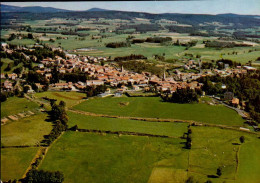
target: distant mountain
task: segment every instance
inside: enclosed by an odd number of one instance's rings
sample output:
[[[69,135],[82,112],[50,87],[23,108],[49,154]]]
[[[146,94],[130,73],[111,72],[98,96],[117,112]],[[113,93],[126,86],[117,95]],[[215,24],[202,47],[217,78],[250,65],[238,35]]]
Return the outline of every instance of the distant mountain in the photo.
[[[92,8],[87,10],[88,11],[113,11],[111,10],[104,9],[98,8]]]
[[[260,17],[260,15],[243,15],[237,14],[227,13],[225,14],[217,14],[217,16],[231,17],[256,17],[254,18],[259,17]]]
[[[28,7],[22,7],[7,5],[1,4],[1,12],[22,12],[39,13],[48,13],[65,12],[71,12],[70,10],[60,9],[49,7],[34,6]]]

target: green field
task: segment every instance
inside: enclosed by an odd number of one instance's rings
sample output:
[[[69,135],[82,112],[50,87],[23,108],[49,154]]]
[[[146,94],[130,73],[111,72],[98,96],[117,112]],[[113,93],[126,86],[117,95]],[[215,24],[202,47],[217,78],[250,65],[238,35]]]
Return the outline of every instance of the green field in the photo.
[[[95,129],[100,130],[119,131],[123,131],[134,132],[151,134],[160,135],[166,135],[168,136],[179,137],[183,135],[183,133],[187,131],[187,123],[175,123],[159,122],[161,123],[155,122],[149,122],[133,120],[125,119],[106,118],[100,117],[87,116],[70,112],[68,112],[69,118],[69,126],[79,125],[78,126],[79,128],[84,129]]]
[[[259,182],[260,178],[260,173],[259,175],[260,169],[260,156],[259,158],[260,150],[260,139],[253,138],[247,137],[246,139],[246,143],[241,146],[239,157],[239,166],[237,178],[238,178],[237,181],[238,183],[242,183],[246,182],[255,183]]]
[[[65,182],[136,182],[147,182],[153,170],[154,169],[162,167],[167,168],[172,170],[179,169],[183,170],[187,169],[187,160],[188,152],[186,149],[182,149],[181,139],[174,139],[154,138],[130,136],[122,136],[110,135],[102,136],[89,133],[73,132],[66,132],[52,147],[49,151],[40,168],[44,170],[61,170],[65,175]],[[181,175],[186,179],[186,174]]]
[[[43,140],[43,136],[49,134],[52,128],[52,123],[50,122],[46,122],[45,119],[47,118],[47,114],[40,114],[36,115],[20,119],[17,121],[10,122],[2,126],[1,127],[1,144],[7,146],[31,145],[41,144],[40,143],[40,141]]]
[[[259,179],[259,174],[256,172],[259,172],[259,158],[257,155],[260,151],[259,147],[260,143],[259,139],[254,135],[249,135],[246,133],[235,131],[221,129],[217,128],[199,127],[192,127],[192,147],[189,154],[189,176],[194,176],[199,180],[204,182],[208,180],[208,175],[216,175],[216,171],[218,167],[222,167],[222,173],[221,177],[217,179],[215,178],[212,179],[213,182],[223,182],[224,180],[228,182],[244,182],[257,183]],[[242,135],[245,136],[245,143],[241,145],[239,139]],[[238,162],[236,161],[238,156]]]
[[[73,107],[76,108],[74,109],[102,114],[125,116],[145,117],[150,118],[169,118],[187,120],[192,120],[204,122],[208,123],[228,125],[243,125],[243,119],[234,111],[230,109],[223,106],[213,106],[205,104],[181,104],[162,102],[159,97],[122,97],[118,98],[114,97],[109,97],[105,98],[96,98],[90,99]],[[121,102],[129,104],[127,105],[120,105]]]
[[[38,105],[30,101],[25,98],[13,97],[9,97],[5,102],[1,102],[1,118],[11,115],[17,114],[21,112],[25,112],[29,110],[37,109],[38,107]]]
[[[40,99],[46,102],[46,100],[40,98],[43,97],[47,97],[52,99],[56,99],[58,104],[62,99],[65,102],[67,107],[69,107],[76,104],[82,99],[87,96],[85,95],[87,94],[75,92],[43,92],[41,93],[35,93],[34,95],[35,97]]]
[[[35,155],[38,149],[39,148],[1,148],[1,180],[3,181],[7,181],[11,179],[17,179],[17,180],[21,178],[30,164],[31,161]]]

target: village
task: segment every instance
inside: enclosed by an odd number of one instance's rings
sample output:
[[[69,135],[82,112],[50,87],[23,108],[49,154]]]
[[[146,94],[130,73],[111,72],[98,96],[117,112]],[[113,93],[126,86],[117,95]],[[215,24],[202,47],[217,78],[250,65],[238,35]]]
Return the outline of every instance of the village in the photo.
[[[216,69],[201,69],[201,61],[190,60],[184,63],[183,68],[188,71],[191,68],[200,70],[200,73],[186,72],[182,72],[176,69],[174,75],[166,76],[165,70],[162,78],[148,72],[136,73],[132,71],[128,71],[123,68],[116,67],[116,65],[112,63],[100,64],[102,62],[107,62],[109,58],[103,57],[84,56],[71,54],[65,52],[66,57],[65,59],[59,56],[55,56],[55,58],[43,58],[37,66],[36,72],[44,76],[49,81],[52,77],[51,68],[56,65],[59,73],[72,73],[76,71],[80,71],[89,75],[91,79],[84,82],[79,81],[75,83],[71,82],[65,82],[53,83],[49,85],[49,90],[58,91],[83,91],[88,86],[97,86],[106,84],[108,86],[116,89],[112,92],[109,87],[105,93],[98,95],[101,97],[112,96],[110,95],[120,96],[125,92],[129,91],[136,92],[154,92],[156,91],[162,93],[167,92],[171,94],[175,92],[178,89],[185,88],[194,89],[201,89],[204,83],[200,83],[196,80],[201,77],[217,75],[222,77],[231,76],[237,76],[245,74],[248,72],[256,70],[254,67],[246,66],[238,66],[235,68],[231,68],[226,63],[224,69],[220,70]],[[12,82],[21,79],[22,73],[18,75],[15,73],[6,74],[1,72],[1,79],[6,79],[2,84],[3,91],[13,91],[15,87]],[[33,50],[38,47],[44,47],[37,44],[30,48],[19,46],[15,49],[10,49],[7,43],[1,43],[2,50],[9,54],[19,50],[26,60],[31,58],[24,53],[23,50]],[[232,97],[231,100],[233,105],[238,105],[240,100]],[[36,93],[29,84],[28,93]],[[64,51],[60,48],[51,47],[52,51],[58,50],[59,52]],[[39,83],[35,83],[39,90],[45,86]],[[222,88],[225,89],[226,87],[223,83]],[[26,82],[24,79],[20,81]],[[38,58],[32,58],[36,60]]]

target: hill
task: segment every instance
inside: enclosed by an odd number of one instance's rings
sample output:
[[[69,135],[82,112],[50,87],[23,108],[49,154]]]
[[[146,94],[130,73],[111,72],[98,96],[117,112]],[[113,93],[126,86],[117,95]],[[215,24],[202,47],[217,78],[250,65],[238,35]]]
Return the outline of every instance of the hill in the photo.
[[[23,7],[13,6],[1,4],[1,12],[23,12],[40,13],[44,13],[51,12],[49,13],[60,12],[70,12],[70,10],[60,9],[49,7],[34,6],[28,7]]]

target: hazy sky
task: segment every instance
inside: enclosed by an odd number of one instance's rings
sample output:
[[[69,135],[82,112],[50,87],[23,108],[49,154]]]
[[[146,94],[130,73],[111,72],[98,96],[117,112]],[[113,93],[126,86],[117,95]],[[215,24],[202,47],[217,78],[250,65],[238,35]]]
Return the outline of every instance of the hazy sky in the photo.
[[[199,1],[128,1],[122,2],[124,1],[96,2],[90,1],[86,2],[82,1],[78,2],[20,2],[3,2],[2,4],[18,6],[36,6],[51,7],[72,10],[86,10],[94,7],[108,9],[113,10],[136,11],[140,12],[161,13],[182,13],[205,14],[211,14],[230,13],[243,14],[260,15],[260,0],[203,0]]]

